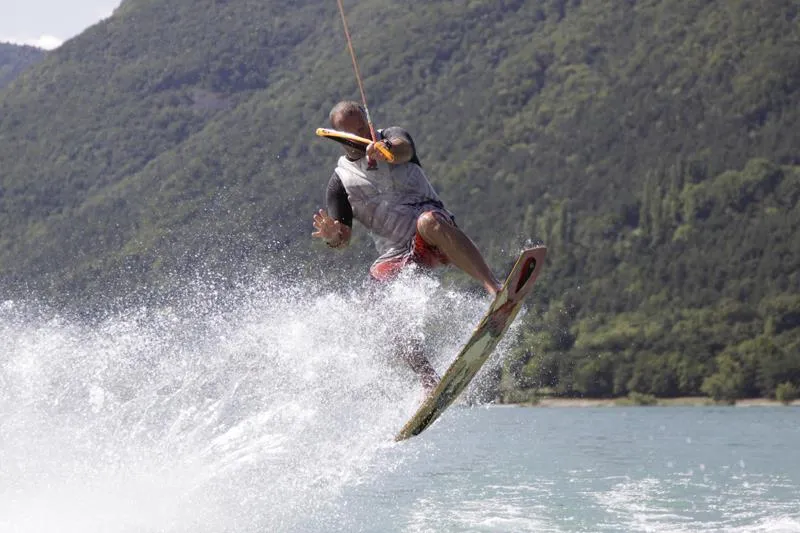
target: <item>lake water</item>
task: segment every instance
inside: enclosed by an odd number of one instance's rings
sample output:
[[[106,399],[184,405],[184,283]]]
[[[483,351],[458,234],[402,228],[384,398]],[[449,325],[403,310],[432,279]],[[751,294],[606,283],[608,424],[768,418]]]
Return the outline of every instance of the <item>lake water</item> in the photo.
[[[202,282],[169,305],[133,309],[87,324],[20,302],[0,302],[0,532],[207,533],[291,532],[606,531],[678,532],[711,531],[756,532],[800,531],[800,407],[712,408],[708,407],[575,408],[454,407],[420,437],[394,444],[392,437],[418,405],[423,392],[405,367],[392,359],[390,348],[399,336],[424,335],[438,369],[445,368],[487,306],[487,300],[444,290],[431,280],[406,280],[380,293],[338,293],[266,279],[232,293]],[[487,366],[500,363],[514,340],[513,332]],[[470,393],[484,386],[479,378]]]
[[[706,407],[619,408],[476,408],[455,410],[417,440],[383,452],[387,455],[410,454],[402,467],[347,490],[337,505],[348,522],[342,531],[408,531],[697,532],[724,531],[757,532],[800,531],[800,409],[793,407],[712,408]],[[314,527],[325,531],[325,523]]]

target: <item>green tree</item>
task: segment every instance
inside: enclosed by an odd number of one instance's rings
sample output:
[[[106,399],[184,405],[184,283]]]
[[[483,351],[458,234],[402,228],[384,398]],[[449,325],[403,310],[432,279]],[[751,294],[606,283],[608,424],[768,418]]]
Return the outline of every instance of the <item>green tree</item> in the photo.
[[[742,397],[743,390],[745,386],[745,379],[741,364],[728,354],[723,354],[718,356],[716,361],[717,367],[717,371],[704,380],[701,389],[706,394],[716,401],[734,402],[737,399]]]

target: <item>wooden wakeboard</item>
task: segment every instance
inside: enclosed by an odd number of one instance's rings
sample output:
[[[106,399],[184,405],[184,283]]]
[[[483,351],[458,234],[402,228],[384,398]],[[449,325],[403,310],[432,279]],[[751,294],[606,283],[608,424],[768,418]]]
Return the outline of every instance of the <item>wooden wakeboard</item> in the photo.
[[[457,398],[466,388],[488,358],[515,318],[525,298],[530,292],[543,265],[546,254],[546,247],[540,246],[522,251],[500,291],[468,341],[442,377],[438,385],[422,404],[417,411],[395,437],[398,442],[419,434],[434,422]]]

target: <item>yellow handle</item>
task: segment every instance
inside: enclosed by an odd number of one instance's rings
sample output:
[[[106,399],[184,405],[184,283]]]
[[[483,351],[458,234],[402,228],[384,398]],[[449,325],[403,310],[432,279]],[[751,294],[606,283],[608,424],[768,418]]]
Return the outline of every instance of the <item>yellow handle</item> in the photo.
[[[339,142],[346,141],[353,143],[363,144],[365,149],[372,142],[371,140],[351,133],[325,128],[316,128],[316,135],[334,140]],[[384,157],[390,163],[395,161],[395,157],[382,142],[376,142],[375,147]]]
[[[375,143],[376,149],[383,155],[387,162],[394,162],[395,158],[394,156],[386,146],[385,144],[379,141]]]
[[[345,140],[363,144],[365,148],[372,140],[353,134],[337,130],[326,128],[316,128],[316,135],[334,140]]]

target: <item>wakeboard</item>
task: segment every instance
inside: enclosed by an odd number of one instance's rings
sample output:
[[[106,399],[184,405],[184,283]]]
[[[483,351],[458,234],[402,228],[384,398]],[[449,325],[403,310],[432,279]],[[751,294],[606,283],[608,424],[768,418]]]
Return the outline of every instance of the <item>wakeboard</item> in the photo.
[[[501,290],[497,294],[488,311],[456,358],[444,374],[436,388],[425,400],[416,412],[395,437],[397,442],[419,434],[434,422],[456,399],[464,391],[493,351],[517,315],[526,296],[530,293],[543,265],[546,254],[546,247],[540,246],[523,250],[507,278]]]

